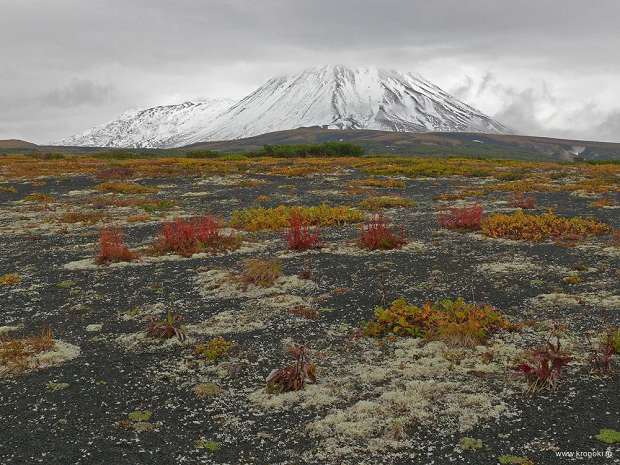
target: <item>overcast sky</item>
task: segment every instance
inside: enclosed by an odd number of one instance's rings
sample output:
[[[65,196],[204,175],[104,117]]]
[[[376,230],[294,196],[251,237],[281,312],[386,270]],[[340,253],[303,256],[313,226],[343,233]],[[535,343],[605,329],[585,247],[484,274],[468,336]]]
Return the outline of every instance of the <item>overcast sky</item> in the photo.
[[[523,133],[573,138],[620,141],[620,0],[375,0],[0,0],[0,138],[20,138],[40,143],[57,140],[113,119],[127,109],[180,102],[193,97],[242,97],[273,75],[324,64],[374,65],[419,73],[454,95]]]

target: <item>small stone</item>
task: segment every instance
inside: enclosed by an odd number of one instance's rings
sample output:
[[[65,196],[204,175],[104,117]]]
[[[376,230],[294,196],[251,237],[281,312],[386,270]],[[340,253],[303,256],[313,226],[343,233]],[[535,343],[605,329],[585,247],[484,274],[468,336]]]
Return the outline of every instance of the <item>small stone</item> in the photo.
[[[598,435],[595,436],[596,439],[604,443],[609,444],[613,444],[620,443],[620,431],[615,430],[606,428],[600,430]]]
[[[102,330],[103,326],[103,324],[90,324],[85,327],[87,332],[99,332]]]
[[[128,418],[130,421],[137,422],[145,422],[149,421],[152,416],[152,412],[147,410],[142,411],[138,410],[130,413],[129,412]]]
[[[463,437],[460,441],[459,446],[463,451],[467,450],[474,451],[482,448],[483,444],[482,440],[468,437]]]
[[[139,421],[131,424],[131,427],[134,431],[139,432],[145,432],[152,431],[155,429],[155,425],[147,421]]]
[[[47,383],[47,388],[48,390],[53,392],[62,390],[66,389],[71,386],[69,385],[71,384],[62,382],[58,383],[52,382],[51,381]]]
[[[213,383],[199,383],[192,389],[195,395],[201,398],[208,397],[214,397],[220,395],[223,391],[223,389],[217,385]]]

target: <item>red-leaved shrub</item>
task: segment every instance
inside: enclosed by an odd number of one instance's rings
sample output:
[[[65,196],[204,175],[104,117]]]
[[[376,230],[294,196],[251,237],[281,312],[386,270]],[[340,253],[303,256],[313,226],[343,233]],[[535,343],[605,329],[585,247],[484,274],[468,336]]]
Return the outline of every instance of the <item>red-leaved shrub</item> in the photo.
[[[561,376],[563,368],[572,360],[571,356],[561,349],[559,338],[555,343],[548,341],[545,346],[531,351],[526,354],[526,360],[518,365],[514,368],[516,372],[524,377],[528,383],[530,392],[538,391],[545,388],[550,389],[554,389]]]
[[[289,353],[296,361],[292,364],[283,368],[273,370],[266,379],[266,388],[268,393],[276,394],[293,391],[297,391],[303,389],[306,382],[316,383],[316,366],[310,360],[307,347],[302,346],[292,346],[287,349]]]
[[[359,245],[363,248],[371,250],[388,250],[402,247],[407,242],[402,228],[399,235],[395,234],[390,228],[385,218],[380,214],[375,214],[369,221],[362,225],[359,241]]]
[[[210,215],[186,220],[179,218],[172,222],[164,224],[158,239],[155,244],[155,249],[160,253],[165,253],[170,252],[184,256],[190,256],[198,252],[205,250],[220,250],[233,249],[238,247],[240,240],[237,236],[231,234],[225,235],[221,233],[221,226],[218,220]]]
[[[286,236],[289,250],[305,250],[320,247],[320,241],[319,237],[320,231],[318,227],[311,229],[299,214],[292,214],[289,220],[289,225]]]
[[[122,231],[117,228],[105,228],[100,231],[99,246],[99,253],[96,258],[96,264],[103,264],[133,260],[137,258],[137,254],[129,250],[127,246],[124,243]]]
[[[471,206],[459,207],[452,207],[449,211],[438,215],[438,221],[441,227],[449,229],[455,229],[476,230],[480,229],[484,211],[482,206],[476,204]]]

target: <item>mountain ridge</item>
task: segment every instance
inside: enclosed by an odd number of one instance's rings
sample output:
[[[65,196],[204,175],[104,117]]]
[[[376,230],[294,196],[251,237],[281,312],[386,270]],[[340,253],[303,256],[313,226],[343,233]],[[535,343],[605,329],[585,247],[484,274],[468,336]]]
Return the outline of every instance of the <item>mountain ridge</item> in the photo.
[[[460,101],[419,75],[371,67],[350,68],[340,65],[306,68],[301,72],[274,77],[239,101],[233,103],[228,99],[207,99],[206,103],[185,102],[181,104],[149,108],[124,114],[118,119],[62,140],[58,145],[159,148],[177,147],[199,142],[215,140],[233,140],[275,131],[307,126],[320,126],[333,129],[371,129],[402,132],[451,131],[510,133],[509,129],[476,109]]]

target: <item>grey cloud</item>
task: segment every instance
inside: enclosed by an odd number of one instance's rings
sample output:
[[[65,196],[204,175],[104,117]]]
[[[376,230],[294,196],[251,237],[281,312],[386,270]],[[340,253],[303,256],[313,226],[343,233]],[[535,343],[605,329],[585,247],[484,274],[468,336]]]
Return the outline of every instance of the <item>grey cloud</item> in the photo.
[[[591,135],[593,139],[604,141],[620,141],[620,109],[607,115],[603,122],[602,122],[594,128]]]
[[[94,105],[103,103],[110,99],[113,95],[113,88],[108,85],[103,85],[84,79],[76,79],[64,87],[47,92],[40,97],[40,103],[55,107],[71,107],[83,105]]]
[[[443,63],[467,65],[461,75],[471,77],[454,78],[454,71],[444,66],[444,74],[435,74],[432,79],[455,90],[456,95],[474,105],[487,94],[508,98],[501,112],[510,120],[527,122],[527,82],[516,86],[513,79],[538,74],[549,80],[579,77],[583,93],[590,92],[596,101],[598,89],[590,83],[595,76],[618,81],[620,61],[614,59],[620,47],[617,19],[620,15],[620,1],[598,0],[595,5],[578,0],[526,0],[507,2],[492,0],[336,0],[177,0],[173,2],[166,0],[0,0],[0,36],[2,63],[0,67],[0,106],[14,110],[9,131],[0,116],[0,137],[12,137],[16,131],[31,139],[57,138],[107,120],[129,107],[155,104],[178,95],[237,96],[249,92],[272,74],[325,63],[374,64],[425,74]],[[36,126],[22,102],[38,98],[50,118]],[[514,96],[492,89],[493,84],[511,78]],[[542,132],[550,130],[545,121],[540,121]],[[85,109],[90,106],[101,106],[98,112]],[[76,109],[83,110],[81,119],[76,116]],[[620,83],[615,93],[620,99]],[[545,93],[536,90],[535,98]]]

